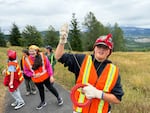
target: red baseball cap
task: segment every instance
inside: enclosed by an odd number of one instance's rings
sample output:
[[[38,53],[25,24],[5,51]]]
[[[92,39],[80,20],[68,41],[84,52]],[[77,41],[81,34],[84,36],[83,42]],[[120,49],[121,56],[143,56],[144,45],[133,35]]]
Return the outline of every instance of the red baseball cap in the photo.
[[[9,59],[14,59],[15,61],[16,57],[16,51],[10,50],[8,50],[7,53]]]

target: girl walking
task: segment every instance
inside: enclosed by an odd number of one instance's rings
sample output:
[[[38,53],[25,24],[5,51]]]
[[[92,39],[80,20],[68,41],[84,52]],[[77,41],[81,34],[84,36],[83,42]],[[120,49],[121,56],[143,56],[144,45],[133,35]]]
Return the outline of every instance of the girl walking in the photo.
[[[26,96],[30,95],[31,94],[35,95],[36,93],[36,87],[31,78],[32,77],[28,77],[25,73],[24,75],[24,71],[23,74],[25,80],[26,92]],[[22,51],[23,55],[21,60],[20,63],[22,72],[23,71],[24,65],[24,61],[26,56],[29,56],[29,53],[27,49],[23,50]]]
[[[39,47],[38,47],[35,45],[31,45],[29,48],[29,56],[25,58],[24,73],[32,78],[33,81],[37,87],[38,88],[41,100],[40,104],[35,108],[37,109],[41,109],[45,106],[46,106],[47,103],[45,101],[44,84],[51,93],[52,91],[52,94],[56,97],[58,104],[58,105],[62,105],[63,104],[63,100],[62,99],[59,95],[55,87],[52,85],[54,81],[53,75],[53,71],[49,61],[48,59],[43,53],[39,52]]]

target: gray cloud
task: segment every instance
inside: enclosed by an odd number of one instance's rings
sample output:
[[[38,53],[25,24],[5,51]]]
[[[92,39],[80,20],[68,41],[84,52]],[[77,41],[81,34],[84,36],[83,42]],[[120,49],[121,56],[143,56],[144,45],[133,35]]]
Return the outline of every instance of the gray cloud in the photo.
[[[112,25],[116,22],[121,26],[131,26],[146,27],[150,27],[150,23],[149,21],[150,17],[148,11],[150,11],[150,1],[148,0],[128,0],[124,1],[116,0],[102,0],[104,1],[98,0],[48,0],[0,0],[0,9],[1,13],[0,18],[0,26],[2,30],[2,31],[6,31],[10,29],[12,25],[13,21],[14,22],[18,25],[20,29],[22,29],[27,25],[32,25],[36,26],[38,30],[43,30],[47,29],[49,25],[50,25],[54,26],[57,30],[64,22],[66,22],[70,23],[72,15],[72,13],[76,13],[76,17],[81,24],[83,22],[85,17],[88,13],[89,11],[93,12],[97,19],[104,25],[109,23]]]

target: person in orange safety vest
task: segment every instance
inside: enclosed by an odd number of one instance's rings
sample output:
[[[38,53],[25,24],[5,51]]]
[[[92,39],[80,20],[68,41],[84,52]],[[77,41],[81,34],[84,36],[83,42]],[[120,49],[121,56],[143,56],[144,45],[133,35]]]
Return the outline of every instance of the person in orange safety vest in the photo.
[[[36,87],[31,78],[32,77],[27,77],[29,76],[25,75],[23,71],[25,59],[26,56],[29,56],[29,53],[27,49],[23,49],[25,50],[22,50],[22,57],[20,61],[20,66],[23,73],[23,76],[25,81],[26,93],[25,95],[28,96],[31,94],[35,95],[36,93]]]
[[[60,32],[60,39],[55,52],[55,58],[65,66],[65,67],[68,66],[68,70],[74,73],[75,75],[76,80],[76,84],[83,83],[81,84],[86,84],[86,86],[82,88],[82,91],[77,91],[74,96],[76,97],[78,102],[82,102],[84,103],[87,99],[91,100],[89,105],[82,107],[77,105],[73,103],[73,113],[109,113],[111,112],[111,108],[110,103],[119,104],[121,101],[124,94],[121,83],[121,79],[119,74],[119,70],[117,66],[112,63],[108,58],[111,55],[113,47],[112,36],[112,34],[101,36],[95,41],[93,48],[94,53],[90,55],[82,54],[64,53],[64,47],[66,42],[67,44],[68,30],[68,26],[69,25],[65,24],[61,27]]]
[[[25,74],[30,77],[37,87],[38,88],[41,100],[40,104],[35,108],[38,109],[38,110],[43,108],[43,107],[47,105],[46,101],[45,103],[44,85],[45,85],[50,92],[57,98],[57,101],[59,106],[63,104],[63,100],[58,93],[58,92],[54,86],[53,85],[54,80],[53,75],[53,71],[49,61],[47,57],[48,56],[46,56],[41,52],[40,51],[39,47],[35,45],[31,45],[30,47],[29,45],[29,56],[26,56],[24,62],[24,69],[23,67],[24,74]]]
[[[4,85],[8,87],[9,89],[9,91],[12,96],[15,100],[16,101],[12,103],[11,106],[15,108],[13,109],[17,109],[16,110],[23,107],[25,104],[25,103],[22,97],[20,92],[19,87],[23,81],[24,79],[19,65],[17,61],[17,58],[16,51],[12,50],[8,50],[7,52],[8,60],[7,68],[4,70],[2,74],[5,76],[4,79]]]

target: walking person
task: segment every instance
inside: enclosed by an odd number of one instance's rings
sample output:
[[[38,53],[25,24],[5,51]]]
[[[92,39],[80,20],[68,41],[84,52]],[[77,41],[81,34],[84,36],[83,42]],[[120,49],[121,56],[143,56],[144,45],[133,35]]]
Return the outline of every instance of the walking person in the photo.
[[[50,92],[56,97],[58,104],[58,105],[62,105],[63,103],[63,101],[55,87],[52,85],[54,81],[53,75],[53,71],[49,61],[47,57],[41,52],[39,51],[39,47],[38,47],[35,45],[31,45],[29,48],[29,56],[25,58],[24,73],[29,76],[30,76],[37,87],[38,88],[41,100],[40,104],[35,108],[37,109],[41,109],[45,106],[46,106],[47,103],[45,101],[44,84]]]
[[[49,46],[46,46],[46,53],[45,53],[49,60],[51,65],[52,65],[53,73],[54,71],[54,67],[56,63],[56,61],[54,53],[51,46],[47,45]]]
[[[110,103],[116,104],[120,103],[124,94],[121,83],[121,80],[118,67],[115,65],[109,60],[108,59],[112,52],[113,47],[112,36],[111,34],[105,35],[106,36],[101,36],[97,39],[93,45],[93,54],[89,55],[83,54],[74,54],[64,53],[64,49],[65,43],[67,43],[68,30],[68,26],[66,25],[67,24],[63,25],[60,31],[60,40],[55,52],[55,58],[60,62],[66,66],[68,66],[68,70],[74,73],[75,75],[76,80],[76,84],[83,83],[81,84],[86,84],[86,86],[82,88],[82,93],[81,91],[77,91],[74,96],[77,97],[77,101],[79,102],[83,102],[87,101],[84,99],[90,99],[91,101],[89,105],[82,107],[80,107],[73,103],[73,113],[109,113],[111,112],[111,108]]]
[[[53,71],[53,76],[54,74],[54,67],[56,63],[56,59],[55,58],[54,53],[51,46],[47,45],[49,46],[46,46],[46,50],[45,54],[48,58],[52,67]],[[46,92],[49,90],[45,89]]]
[[[10,50],[7,51],[8,60],[7,67],[3,72],[2,74],[5,75],[4,81],[4,85],[8,87],[10,93],[15,100],[16,101],[12,103],[11,106],[14,107],[15,111],[16,110],[24,106],[25,104],[25,103],[22,97],[20,92],[19,87],[23,80],[23,77],[21,72],[20,67],[17,61],[16,51]]]
[[[24,67],[24,61],[26,56],[29,56],[29,53],[27,49],[23,49],[25,50],[22,50],[23,55],[21,61],[20,60],[21,71],[22,69],[24,79],[25,79],[26,92],[26,96],[30,95],[31,94],[35,95],[36,93],[36,87],[31,78],[32,77],[30,77],[25,74],[24,73],[23,69]]]

